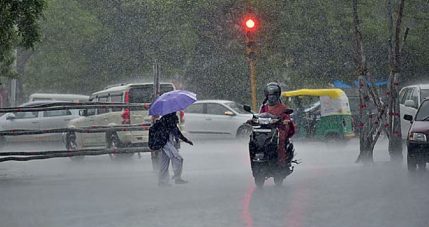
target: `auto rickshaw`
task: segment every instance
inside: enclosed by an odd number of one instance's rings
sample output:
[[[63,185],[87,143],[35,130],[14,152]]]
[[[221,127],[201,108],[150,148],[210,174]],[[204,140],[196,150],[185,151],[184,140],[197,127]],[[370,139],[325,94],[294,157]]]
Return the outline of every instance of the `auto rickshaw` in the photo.
[[[352,124],[352,116],[348,99],[344,91],[340,89],[299,89],[301,90],[287,91],[282,93],[282,98],[287,98],[289,103],[294,107],[295,111],[292,116],[297,126],[297,137],[311,138],[329,141],[330,140],[346,140],[355,136],[354,135]],[[319,100],[309,105],[302,105],[302,98],[307,96],[315,97]]]

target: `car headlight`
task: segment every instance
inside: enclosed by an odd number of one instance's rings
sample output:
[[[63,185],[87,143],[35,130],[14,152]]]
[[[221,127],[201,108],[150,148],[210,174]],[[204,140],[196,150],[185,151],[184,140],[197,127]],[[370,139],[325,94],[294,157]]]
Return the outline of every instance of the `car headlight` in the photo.
[[[425,142],[427,142],[427,138],[425,134],[423,133],[410,133],[409,138],[410,141]]]

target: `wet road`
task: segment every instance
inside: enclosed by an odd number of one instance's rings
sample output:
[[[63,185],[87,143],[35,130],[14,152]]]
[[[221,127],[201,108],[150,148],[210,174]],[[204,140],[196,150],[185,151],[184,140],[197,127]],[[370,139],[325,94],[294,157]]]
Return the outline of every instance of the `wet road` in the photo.
[[[388,156],[383,147],[385,142],[375,149],[375,165],[365,167],[354,163],[358,153],[358,146],[355,140],[345,145],[328,146],[322,143],[308,143],[296,142],[297,156],[302,162],[286,180],[284,187],[275,187],[272,180],[268,180],[263,190],[257,190],[254,185],[248,160],[246,143],[233,141],[216,141],[212,142],[196,142],[194,147],[184,145],[182,151],[185,160],[183,177],[191,183],[161,189],[157,185],[157,176],[152,170],[149,154],[144,154],[140,160],[136,155],[131,161],[111,161],[108,156],[89,157],[81,162],[74,162],[64,158],[26,162],[10,162],[0,163],[0,226],[10,227],[47,226],[163,226],[246,226],[406,226],[429,226],[429,173],[414,175],[408,174],[405,165],[395,166],[387,162]],[[33,144],[8,148],[12,150],[37,149]],[[56,148],[56,144],[50,144],[46,149]]]

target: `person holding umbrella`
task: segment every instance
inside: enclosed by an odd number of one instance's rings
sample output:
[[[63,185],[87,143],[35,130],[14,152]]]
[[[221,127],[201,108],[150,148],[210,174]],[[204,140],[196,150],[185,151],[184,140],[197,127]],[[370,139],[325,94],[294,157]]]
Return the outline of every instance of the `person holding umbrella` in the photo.
[[[178,127],[179,120],[177,116],[176,112],[184,109],[196,101],[196,94],[188,91],[177,90],[165,93],[156,99],[151,105],[148,113],[153,116],[162,116],[159,122],[164,135],[166,135],[167,141],[161,149],[160,154],[159,183],[159,186],[169,186],[169,164],[171,159],[174,174],[173,179],[176,184],[184,184],[189,183],[181,178],[183,166],[183,158],[179,153],[178,148],[179,139],[193,146],[193,143],[183,135]]]

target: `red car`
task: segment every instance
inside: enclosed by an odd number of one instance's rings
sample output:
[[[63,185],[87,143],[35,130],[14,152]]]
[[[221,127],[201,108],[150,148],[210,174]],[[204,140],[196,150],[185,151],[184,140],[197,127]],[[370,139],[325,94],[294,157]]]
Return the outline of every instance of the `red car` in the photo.
[[[409,171],[414,171],[418,168],[420,170],[424,171],[426,168],[426,163],[429,162],[429,103],[429,99],[425,99],[420,106],[414,120],[412,115],[404,115],[404,119],[411,122],[411,126],[408,132],[407,141],[407,151],[408,149],[407,158],[407,165]]]

